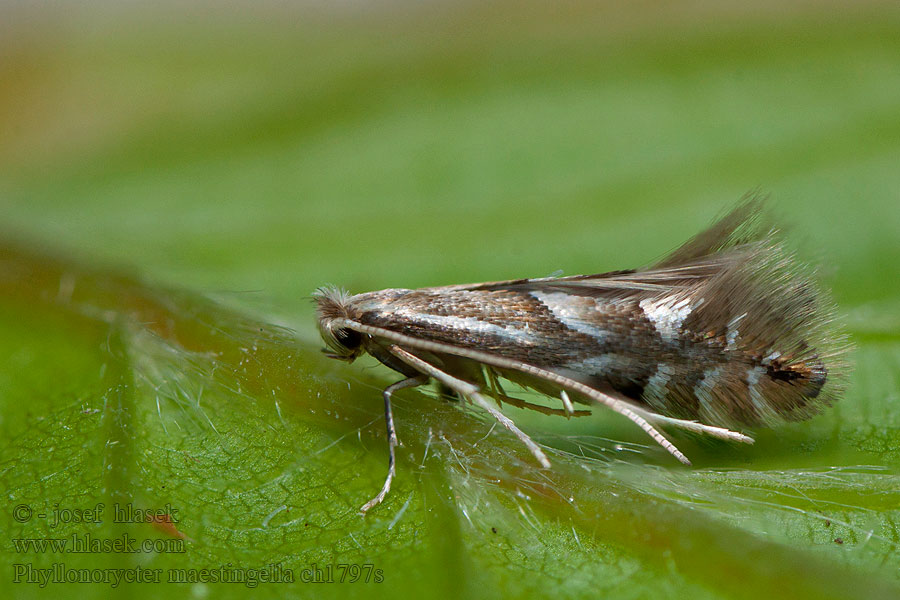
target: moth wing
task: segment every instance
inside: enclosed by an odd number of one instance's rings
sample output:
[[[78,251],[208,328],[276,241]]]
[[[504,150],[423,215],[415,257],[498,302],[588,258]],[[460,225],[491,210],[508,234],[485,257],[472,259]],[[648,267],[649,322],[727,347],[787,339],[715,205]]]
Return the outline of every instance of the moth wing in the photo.
[[[679,288],[690,287],[715,277],[749,259],[774,232],[774,228],[768,224],[764,211],[764,198],[757,196],[748,196],[732,210],[709,227],[651,266],[632,271],[618,271],[594,275],[535,281],[561,287],[594,287],[598,289],[642,290],[669,293]]]
[[[747,247],[763,241],[775,231],[765,212],[765,197],[752,194],[745,197],[738,205],[708,228],[696,235],[651,267],[656,270],[667,270],[683,265],[690,265],[708,258],[730,254],[733,250]]]
[[[596,274],[509,280],[426,288],[431,291],[488,291],[495,290],[526,291],[555,289],[568,290],[581,295],[609,292],[654,292],[662,294],[693,286],[718,275],[751,257],[774,231],[768,224],[764,216],[764,197],[748,196],[737,206],[711,226],[650,267],[636,270],[620,270]]]
[[[714,276],[722,271],[726,266],[734,263],[739,256],[735,254],[673,267],[642,270],[616,271],[598,274],[511,280],[424,288],[420,291],[436,292],[481,291],[513,291],[526,293],[537,290],[564,290],[581,295],[589,295],[606,292],[644,292],[667,293],[678,287],[687,287]]]

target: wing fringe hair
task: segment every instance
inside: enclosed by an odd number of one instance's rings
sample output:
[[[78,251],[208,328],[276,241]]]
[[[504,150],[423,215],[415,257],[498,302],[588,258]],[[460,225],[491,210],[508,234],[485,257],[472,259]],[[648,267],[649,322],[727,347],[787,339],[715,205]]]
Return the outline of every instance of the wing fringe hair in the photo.
[[[744,198],[734,210],[654,265],[634,275],[640,281],[664,281],[687,288],[692,296],[704,299],[683,324],[685,329],[722,341],[732,356],[743,358],[722,366],[717,384],[700,393],[701,420],[723,426],[748,425],[772,425],[781,420],[804,420],[834,402],[846,388],[847,354],[851,346],[837,318],[836,307],[827,293],[816,283],[815,269],[798,260],[792,250],[787,249],[781,235],[765,213],[765,198],[755,195]],[[681,390],[685,403],[692,392],[697,397],[698,389]]]

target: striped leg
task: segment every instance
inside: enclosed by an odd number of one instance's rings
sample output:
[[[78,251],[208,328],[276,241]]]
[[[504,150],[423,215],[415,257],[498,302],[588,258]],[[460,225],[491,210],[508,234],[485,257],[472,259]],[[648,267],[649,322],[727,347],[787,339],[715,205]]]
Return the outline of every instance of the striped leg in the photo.
[[[434,378],[460,394],[466,396],[493,416],[498,422],[515,435],[525,445],[540,464],[545,468],[550,468],[550,463],[545,454],[535,442],[515,425],[513,421],[497,410],[487,398],[480,394],[477,386],[452,376],[396,345],[389,346],[389,351],[402,361],[424,374]]]
[[[399,444],[394,424],[390,399],[393,392],[402,389],[422,385],[428,381],[428,377],[423,375],[405,379],[388,386],[383,392],[387,433],[389,445],[389,467],[387,476],[380,492],[360,508],[360,512],[364,514],[373,507],[381,503],[390,489],[395,472],[395,449]]]

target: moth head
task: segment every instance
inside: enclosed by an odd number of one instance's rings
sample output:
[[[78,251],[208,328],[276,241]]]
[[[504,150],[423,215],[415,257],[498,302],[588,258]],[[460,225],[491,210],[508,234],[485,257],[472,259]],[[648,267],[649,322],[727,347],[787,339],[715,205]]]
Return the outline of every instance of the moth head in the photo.
[[[343,325],[339,320],[350,318],[349,311],[349,303],[350,295],[345,291],[335,287],[324,287],[319,289],[312,295],[317,304],[317,318],[318,326],[321,336],[327,347],[324,351],[329,357],[350,362],[356,359],[363,351],[363,334],[358,332]]]

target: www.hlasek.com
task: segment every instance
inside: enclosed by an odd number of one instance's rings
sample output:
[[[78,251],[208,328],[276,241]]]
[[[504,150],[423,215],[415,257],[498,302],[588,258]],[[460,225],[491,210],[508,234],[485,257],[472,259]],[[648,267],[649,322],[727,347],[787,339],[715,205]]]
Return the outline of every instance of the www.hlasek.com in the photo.
[[[13,538],[12,543],[16,553],[23,554],[43,554],[47,553],[62,554],[143,553],[184,553],[186,549],[185,540],[177,538],[167,539],[144,539],[140,540],[127,534],[110,538],[94,536],[87,532],[82,534],[75,534],[62,538]]]

